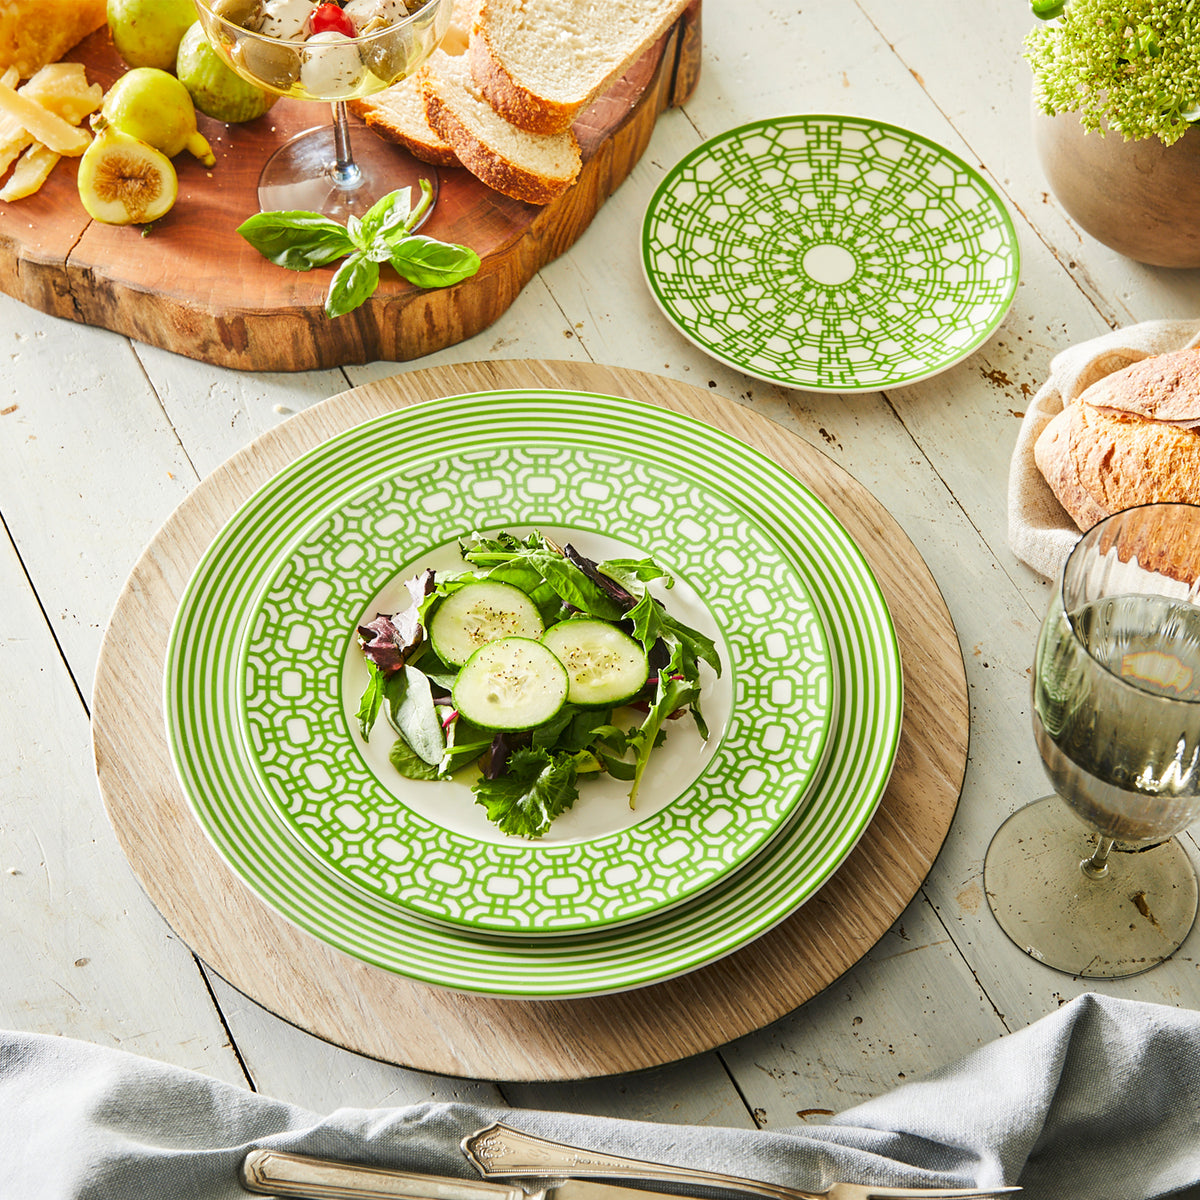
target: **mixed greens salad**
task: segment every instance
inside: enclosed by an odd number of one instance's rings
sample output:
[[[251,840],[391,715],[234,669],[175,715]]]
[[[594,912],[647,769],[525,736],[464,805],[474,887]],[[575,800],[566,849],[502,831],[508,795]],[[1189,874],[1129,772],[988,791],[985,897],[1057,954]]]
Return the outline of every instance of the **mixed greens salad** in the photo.
[[[396,736],[389,758],[400,774],[415,780],[443,780],[470,766],[480,771],[472,790],[490,819],[506,834],[538,839],[578,799],[580,781],[605,774],[629,783],[629,804],[633,808],[651,752],[665,740],[665,722],[689,713],[702,737],[709,736],[701,709],[701,662],[719,676],[722,665],[712,639],[672,617],[645,585],[654,579],[669,590],[674,580],[650,558],[593,560],[536,532],[522,538],[506,533],[486,537],[474,533],[459,544],[469,569],[449,574],[426,569],[405,582],[413,603],[399,614],[379,615],[356,631],[370,673],[357,714],[362,737],[368,738],[381,712]]]

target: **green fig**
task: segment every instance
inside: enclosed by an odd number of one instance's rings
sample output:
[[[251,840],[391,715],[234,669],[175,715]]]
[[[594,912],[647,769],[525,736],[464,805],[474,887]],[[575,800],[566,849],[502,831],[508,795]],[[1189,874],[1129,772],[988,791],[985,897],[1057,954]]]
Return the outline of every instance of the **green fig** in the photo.
[[[106,93],[98,120],[93,118],[94,127],[111,126],[149,144],[170,158],[186,149],[208,167],[214,165],[215,157],[207,140],[198,132],[194,105],[186,87],[173,75],[157,68],[142,67],[126,72]]]
[[[261,116],[271,107],[278,97],[255,86],[238,75],[221,59],[204,34],[198,22],[185,35],[180,44],[176,65],[176,75],[189,93],[196,109],[215,119],[228,123],[246,122]]]
[[[77,181],[80,196],[87,213],[98,221],[114,225],[145,224],[157,220],[169,211],[177,198],[177,176],[169,159],[157,149],[113,127],[106,127],[93,140],[79,161]]]
[[[185,32],[198,19],[192,0],[107,0],[107,19],[114,46],[124,61],[131,67],[155,67],[166,71],[174,68],[179,44]]]

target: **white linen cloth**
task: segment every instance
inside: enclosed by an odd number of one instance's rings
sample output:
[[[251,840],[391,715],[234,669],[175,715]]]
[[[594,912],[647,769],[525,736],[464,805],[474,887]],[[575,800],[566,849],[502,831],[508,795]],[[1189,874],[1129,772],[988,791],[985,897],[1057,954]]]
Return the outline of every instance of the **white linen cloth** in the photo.
[[[1143,358],[1200,344],[1200,321],[1162,320],[1146,322],[1111,332],[1065,350],[1052,359],[1049,376],[1035,396],[1022,421],[1010,465],[1008,497],[1009,542],[1017,557],[1042,575],[1055,579],[1081,533],[1057,500],[1034,462],[1034,446],[1040,433],[1067,402],[1079,396],[1092,383]]]
[[[437,1103],[369,1110],[347,1108],[321,1116],[195,1073],[79,1041],[29,1033],[0,1033],[0,1198],[26,1200],[247,1200],[236,1173],[247,1150],[260,1146],[433,1174],[476,1177],[459,1150],[460,1139],[497,1119],[540,1135],[588,1147],[817,1189],[839,1180],[921,1186],[1022,1184],[1021,1200],[1155,1200],[1162,1197],[1200,1197],[1200,1012],[1086,994],[1027,1028],[987,1045],[929,1077],[844,1112],[825,1126],[761,1131],[648,1123],[556,1113]]]

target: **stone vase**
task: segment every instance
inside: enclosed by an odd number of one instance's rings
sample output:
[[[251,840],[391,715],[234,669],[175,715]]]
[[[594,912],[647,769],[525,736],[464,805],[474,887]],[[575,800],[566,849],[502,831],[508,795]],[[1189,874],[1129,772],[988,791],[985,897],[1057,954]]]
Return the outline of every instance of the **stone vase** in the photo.
[[[1075,113],[1047,116],[1035,103],[1033,117],[1034,142],[1045,178],[1059,203],[1084,231],[1120,254],[1149,265],[1183,268],[1200,266],[1200,128],[1192,128],[1170,148],[1155,138],[1127,142],[1118,132],[1085,132]]]

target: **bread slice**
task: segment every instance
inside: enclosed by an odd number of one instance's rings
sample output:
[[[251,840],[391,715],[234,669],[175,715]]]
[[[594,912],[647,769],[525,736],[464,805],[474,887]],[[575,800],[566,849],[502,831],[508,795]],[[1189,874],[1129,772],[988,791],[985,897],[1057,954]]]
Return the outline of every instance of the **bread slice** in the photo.
[[[461,165],[452,147],[430,126],[426,114],[419,73],[404,79],[376,94],[350,102],[349,109],[363,119],[366,125],[385,140],[401,145],[416,157],[435,166],[454,167]],[[475,0],[455,0],[450,26],[440,45],[441,53],[458,57],[466,52],[475,13]]]
[[[453,57],[439,50],[434,53],[420,74],[426,114],[431,127],[451,146],[462,165],[493,189],[518,200],[537,205],[547,204],[574,182],[582,166],[579,143],[569,130],[553,136],[535,134],[519,129],[497,113],[477,89],[465,56]]]
[[[568,129],[578,113],[628,69],[689,6],[686,0],[481,0],[468,51],[472,73],[480,91],[496,111],[522,129],[548,136]]]
[[[366,126],[385,140],[402,146],[418,159],[439,167],[453,167],[462,165],[453,149],[430,125],[426,115],[419,72],[371,96],[351,101],[349,109],[364,120]]]

